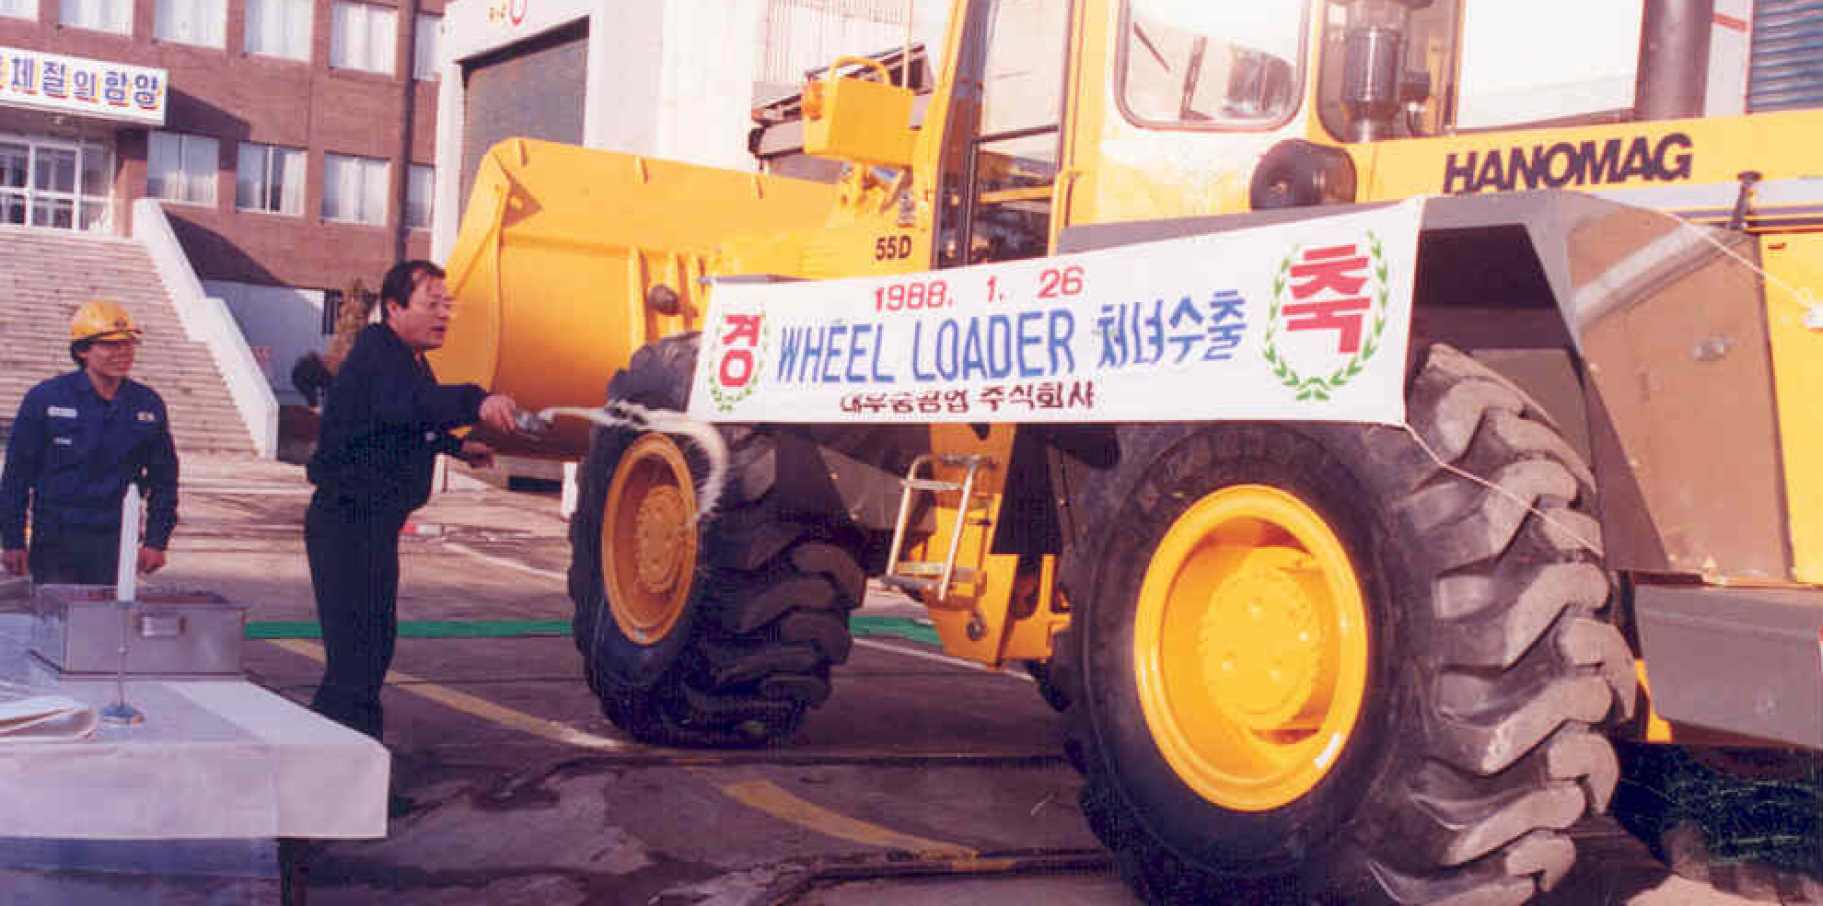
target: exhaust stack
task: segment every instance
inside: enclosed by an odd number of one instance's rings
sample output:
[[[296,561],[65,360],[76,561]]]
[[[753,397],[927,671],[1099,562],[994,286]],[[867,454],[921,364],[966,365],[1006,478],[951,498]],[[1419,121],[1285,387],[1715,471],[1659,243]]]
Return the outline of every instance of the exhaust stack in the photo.
[[[1714,0],[1645,0],[1636,82],[1635,115],[1641,121],[1695,117],[1704,114],[1709,64],[1709,52],[1714,19]]]

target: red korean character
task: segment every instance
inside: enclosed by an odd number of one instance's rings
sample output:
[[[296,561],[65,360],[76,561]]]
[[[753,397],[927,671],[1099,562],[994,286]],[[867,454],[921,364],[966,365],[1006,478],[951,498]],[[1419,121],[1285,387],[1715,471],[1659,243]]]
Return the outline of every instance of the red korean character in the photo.
[[[976,398],[979,403],[988,407],[991,412],[997,412],[1004,399],[1005,389],[999,386],[991,386],[978,391]]]
[[[1357,246],[1351,245],[1306,250],[1301,263],[1290,268],[1292,302],[1284,306],[1287,333],[1314,330],[1335,330],[1339,332],[1338,349],[1343,354],[1353,354],[1359,350],[1364,315],[1371,306],[1369,298],[1356,295],[1367,282],[1368,257],[1357,254]]]

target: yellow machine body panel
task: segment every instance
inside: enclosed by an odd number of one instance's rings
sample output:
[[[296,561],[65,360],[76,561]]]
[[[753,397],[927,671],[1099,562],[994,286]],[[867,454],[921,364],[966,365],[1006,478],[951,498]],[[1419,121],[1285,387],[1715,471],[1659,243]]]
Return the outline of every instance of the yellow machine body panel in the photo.
[[[1823,470],[1816,465],[1823,462],[1823,332],[1806,325],[1809,306],[1816,304],[1806,295],[1795,295],[1786,289],[1823,286],[1823,232],[1761,235],[1762,262],[1773,283],[1767,290],[1767,322],[1771,343],[1793,562],[1793,578],[1802,583],[1823,584]]]
[[[708,288],[703,278],[713,272],[720,241],[734,234],[813,227],[826,221],[835,205],[835,187],[807,181],[731,171],[524,139],[511,139],[491,149],[480,165],[460,232],[445,269],[456,304],[447,345],[430,356],[441,381],[475,383],[511,396],[526,410],[601,400],[606,381],[646,342],[694,328],[705,310]],[[587,449],[587,428],[569,419],[538,443],[502,440],[504,453],[574,459]]]
[[[910,121],[915,97],[911,89],[890,84],[883,66],[875,63],[883,77],[879,82],[844,79],[810,82],[805,89],[805,150],[808,154],[846,159],[856,163],[877,166],[902,167],[910,163],[913,145]]]
[[[1057,207],[1056,226],[1221,214],[1249,210],[1250,179],[1263,154],[1287,138],[1333,143],[1309,111],[1315,109],[1315,79],[1303,79],[1300,89],[1301,100],[1288,115],[1234,129],[1194,128],[1154,121],[1139,99],[1139,89],[1130,89],[1114,75],[1122,65],[1120,0],[1087,0],[1076,5],[1064,147],[1064,193]],[[1306,28],[1307,55],[1314,59],[1320,48],[1320,32]]]
[[[906,553],[911,560],[930,561],[940,559],[954,537],[958,537],[956,567],[974,578],[953,583],[945,595],[924,595],[924,602],[947,653],[987,664],[1049,658],[1052,636],[1069,624],[1068,614],[1054,605],[1054,557],[1043,557],[1036,571],[1022,576],[1018,555],[988,553],[1005,491],[1007,468],[1017,427],[1006,423],[989,425],[983,437],[968,424],[932,424],[931,447],[948,455],[984,457],[992,463],[976,472],[969,506],[956,506],[954,500],[939,500],[933,533]],[[965,468],[937,463],[929,478],[959,484],[965,479]]]

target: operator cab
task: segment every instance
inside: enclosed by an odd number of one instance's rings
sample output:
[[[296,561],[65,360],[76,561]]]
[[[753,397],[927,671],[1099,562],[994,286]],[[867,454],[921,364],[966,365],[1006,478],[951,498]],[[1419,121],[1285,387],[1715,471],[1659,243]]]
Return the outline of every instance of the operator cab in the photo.
[[[967,4],[944,57],[955,62],[934,174],[920,173],[921,204],[935,229],[931,265],[947,267],[1043,255],[1064,226],[1296,207],[1509,186],[1442,179],[1449,147],[1391,156],[1376,152],[1381,143],[1466,137],[1482,133],[1620,124],[1694,115],[1743,112],[1753,86],[1722,84],[1731,66],[1687,59],[1692,50],[1727,38],[1707,15],[1689,16],[1690,0],[1595,6],[1566,0],[1468,6],[1461,0],[1264,0],[1252,4],[1199,0],[987,0]],[[1681,98],[1669,108],[1654,99],[1669,93]],[[1716,109],[1719,97],[1733,97],[1733,109]]]

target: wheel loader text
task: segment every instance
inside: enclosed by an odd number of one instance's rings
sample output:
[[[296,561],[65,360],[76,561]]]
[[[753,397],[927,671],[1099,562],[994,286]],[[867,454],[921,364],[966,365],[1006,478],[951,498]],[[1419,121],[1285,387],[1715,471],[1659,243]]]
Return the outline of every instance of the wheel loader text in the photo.
[[[1073,313],[1063,308],[903,323],[859,322],[783,328],[775,378],[782,383],[900,383],[900,376],[882,368],[882,348],[897,341],[900,333],[910,334],[909,381],[920,382],[1045,378],[1076,373],[1076,359],[1071,347],[1077,329]]]

